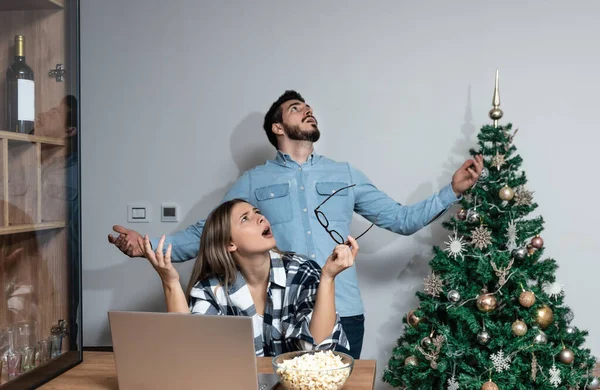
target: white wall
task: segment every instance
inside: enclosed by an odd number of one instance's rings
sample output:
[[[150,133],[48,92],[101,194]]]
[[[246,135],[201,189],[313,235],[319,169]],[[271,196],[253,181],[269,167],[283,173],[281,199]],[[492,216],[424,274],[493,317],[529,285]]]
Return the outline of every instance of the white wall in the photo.
[[[597,47],[600,30],[597,23],[599,3],[543,2],[488,2],[330,1],[326,2],[147,0],[82,0],[81,26],[84,313],[84,343],[89,346],[110,344],[107,310],[165,310],[158,277],[143,259],[128,260],[106,241],[113,224],[122,224],[152,235],[177,231],[206,216],[240,173],[274,155],[261,128],[263,112],[287,88],[299,90],[315,109],[323,135],[316,151],[358,166],[380,187],[402,203],[418,201],[445,185],[474,143],[479,126],[489,123],[494,70],[500,68],[502,106],[506,119],[521,129],[515,139],[545,224],[546,253],[561,263],[557,278],[566,286],[567,302],[576,314],[575,325],[591,330],[587,346],[600,355],[600,332],[596,310],[599,252],[596,166],[599,137],[597,123],[600,58]],[[377,359],[380,373],[401,331],[401,317],[416,305],[415,291],[421,289],[433,245],[442,244],[448,234],[437,223],[410,237],[400,237],[377,228],[366,235],[358,265],[367,312],[364,358]],[[148,201],[154,208],[154,220],[148,224],[127,224],[126,205],[132,201]],[[161,202],[178,202],[184,217],[179,223],[161,223],[157,217]],[[192,261],[179,266],[185,280],[190,274]],[[355,230],[366,224],[357,216]]]

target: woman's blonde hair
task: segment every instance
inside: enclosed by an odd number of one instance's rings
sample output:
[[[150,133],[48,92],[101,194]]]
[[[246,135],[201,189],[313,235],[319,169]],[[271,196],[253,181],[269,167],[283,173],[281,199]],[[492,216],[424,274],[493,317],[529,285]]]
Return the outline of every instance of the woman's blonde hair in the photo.
[[[200,244],[199,254],[197,258],[186,290],[186,298],[189,303],[190,294],[191,290],[198,281],[213,277],[217,277],[225,287],[225,292],[235,282],[238,268],[232,254],[228,250],[231,240],[231,214],[234,206],[239,203],[248,203],[241,199],[234,199],[223,203],[214,210],[206,219],[201,237]]]

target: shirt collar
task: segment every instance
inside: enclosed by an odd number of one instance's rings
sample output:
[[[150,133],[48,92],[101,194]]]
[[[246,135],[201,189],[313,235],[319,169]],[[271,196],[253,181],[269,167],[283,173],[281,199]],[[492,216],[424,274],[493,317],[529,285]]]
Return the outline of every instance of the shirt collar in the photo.
[[[287,165],[290,163],[298,164],[290,155],[279,150],[278,149],[275,161],[280,164],[283,165]],[[311,165],[315,165],[313,164],[317,163],[321,156],[317,154],[313,151],[314,152],[309,155],[307,162]]]
[[[271,249],[270,254],[271,259],[270,278],[270,284],[275,284],[282,288],[286,287],[287,276],[285,271],[285,267],[281,255],[277,252]]]

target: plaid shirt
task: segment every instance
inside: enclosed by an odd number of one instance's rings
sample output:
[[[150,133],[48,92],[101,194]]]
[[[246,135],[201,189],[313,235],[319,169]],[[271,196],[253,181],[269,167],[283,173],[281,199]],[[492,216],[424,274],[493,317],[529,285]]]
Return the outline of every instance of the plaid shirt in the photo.
[[[330,336],[315,346],[309,327],[316,300],[321,270],[320,266],[316,263],[292,253],[279,254],[274,251],[270,252],[271,261],[270,276],[267,288],[268,295],[263,318],[257,314],[250,291],[244,278],[238,270],[236,281],[226,295],[222,285],[216,277],[198,281],[192,289],[190,295],[190,309],[193,314],[246,316],[253,318],[255,351],[257,356],[275,356],[282,353],[299,350],[324,349],[334,349],[337,343],[349,350],[349,345],[337,314],[337,321]]]

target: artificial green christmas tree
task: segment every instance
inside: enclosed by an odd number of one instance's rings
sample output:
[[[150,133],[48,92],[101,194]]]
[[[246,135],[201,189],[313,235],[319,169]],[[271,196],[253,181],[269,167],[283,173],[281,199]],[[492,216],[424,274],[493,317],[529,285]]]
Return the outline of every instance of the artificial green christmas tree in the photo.
[[[527,218],[537,207],[529,190],[525,173],[519,169],[523,161],[512,142],[516,133],[511,124],[498,125],[503,114],[500,107],[497,72],[491,116],[493,124],[482,127],[478,136],[478,150],[470,150],[471,155],[483,154],[485,167],[476,185],[461,198],[462,209],[441,224],[450,233],[444,247],[434,247],[434,257],[430,262],[431,274],[425,278],[424,290],[416,293],[420,304],[404,318],[405,328],[383,374],[383,381],[402,389],[478,389],[490,390],[499,389],[599,389],[600,383],[592,374],[596,360],[583,345],[588,332],[572,326],[573,312],[565,305],[563,288],[555,279],[557,264],[554,259],[544,257],[543,217]]]

